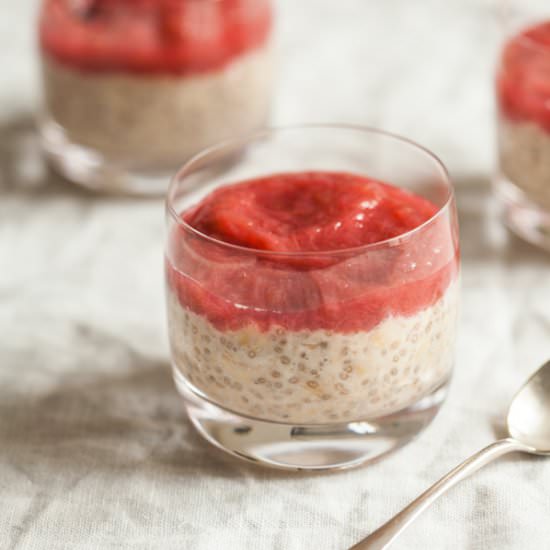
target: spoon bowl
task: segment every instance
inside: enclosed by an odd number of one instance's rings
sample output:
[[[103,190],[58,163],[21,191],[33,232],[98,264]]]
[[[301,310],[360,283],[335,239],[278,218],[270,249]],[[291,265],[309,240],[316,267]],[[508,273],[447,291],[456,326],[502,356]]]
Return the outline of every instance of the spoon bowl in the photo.
[[[549,361],[533,374],[515,396],[510,406],[507,418],[507,428],[511,437],[526,446],[531,448],[530,453],[542,455],[550,455],[550,361]]]

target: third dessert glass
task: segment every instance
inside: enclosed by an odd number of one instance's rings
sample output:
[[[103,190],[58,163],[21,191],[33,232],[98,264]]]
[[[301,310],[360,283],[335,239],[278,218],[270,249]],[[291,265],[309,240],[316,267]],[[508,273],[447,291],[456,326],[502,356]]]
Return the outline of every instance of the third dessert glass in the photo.
[[[496,87],[498,108],[499,172],[496,181],[496,191],[504,207],[505,219],[508,226],[522,237],[536,244],[550,249],[550,11],[544,3],[527,0],[507,2],[508,9],[503,15],[503,27],[512,37],[507,40],[503,48],[497,72]]]
[[[44,89],[44,108],[40,126],[44,148],[53,166],[66,177],[85,186],[106,191],[146,194],[164,193],[168,174],[173,173],[182,162],[205,147],[226,138],[258,129],[266,123],[272,83],[270,36],[272,17],[270,0],[44,0],[39,27]]]
[[[453,193],[445,168],[431,153],[409,141],[374,129],[341,126],[310,126],[266,131],[248,139],[230,141],[203,152],[186,164],[174,178],[166,200],[168,229],[166,255],[168,318],[174,376],[193,424],[204,437],[222,449],[256,462],[289,469],[326,469],[358,465],[410,440],[432,420],[444,398],[452,370],[458,285],[458,235]]]

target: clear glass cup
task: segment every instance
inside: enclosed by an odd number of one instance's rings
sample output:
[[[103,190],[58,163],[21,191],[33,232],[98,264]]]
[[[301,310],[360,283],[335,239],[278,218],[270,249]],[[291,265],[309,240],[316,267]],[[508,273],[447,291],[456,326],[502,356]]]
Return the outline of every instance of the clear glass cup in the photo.
[[[431,422],[444,400],[452,371],[458,289],[459,251],[454,194],[445,167],[430,152],[408,140],[376,130],[354,126],[314,125],[262,131],[252,137],[228,141],[197,154],[175,175],[167,195],[166,275],[168,322],[174,378],[194,427],[210,442],[233,455],[270,466],[287,469],[331,469],[357,466],[407,442]],[[218,186],[272,174],[315,170],[358,173],[410,190],[434,202],[437,214],[416,229],[382,242],[344,250],[302,253],[271,252],[235,246],[204,235],[186,223],[180,216]]]
[[[207,146],[232,136],[251,132],[265,125],[268,115],[272,85],[272,8],[269,0],[43,0],[38,30],[42,65],[43,103],[39,126],[44,150],[52,166],[67,179],[96,190],[134,194],[165,194],[167,178],[187,159]]]
[[[497,67],[496,82],[498,153],[499,164],[494,183],[495,191],[503,207],[504,219],[509,228],[523,238],[537,245],[550,249],[550,9],[547,3],[536,0],[509,0],[502,4],[500,16],[503,38],[503,44]]]

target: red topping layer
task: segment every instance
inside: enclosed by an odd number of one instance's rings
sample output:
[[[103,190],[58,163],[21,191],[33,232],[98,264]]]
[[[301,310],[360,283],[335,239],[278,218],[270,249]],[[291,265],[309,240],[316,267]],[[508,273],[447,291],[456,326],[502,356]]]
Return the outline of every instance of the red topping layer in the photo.
[[[356,247],[380,242],[407,233],[430,219],[437,211],[437,207],[427,200],[397,187],[357,175],[342,173],[309,172],[276,175],[223,187],[212,193],[199,204],[182,214],[182,219],[195,229],[218,240],[245,248],[228,247],[199,236],[188,228],[178,225],[172,233],[169,245],[167,271],[169,287],[177,294],[182,305],[206,317],[222,330],[239,328],[253,322],[263,330],[280,325],[290,330],[321,329],[344,331],[368,330],[390,315],[410,315],[432,304],[441,297],[457,270],[456,239],[448,216],[441,217],[400,241],[361,250]]]
[[[497,95],[501,111],[508,117],[514,120],[527,120],[538,124],[546,130],[550,132],[550,21],[527,29],[513,38],[506,44],[502,54],[500,68],[497,78]]]
[[[416,227],[434,215],[437,209],[433,204],[420,197],[393,186],[351,174],[340,174],[312,172],[306,173],[274,175],[266,178],[224,187],[212,193],[209,198],[185,215],[186,222],[201,232],[226,242],[250,248],[283,252],[323,251],[345,249],[378,242],[401,234]]]
[[[235,57],[264,44],[270,32],[272,15],[269,0],[45,0],[40,21],[40,38],[42,50],[61,62],[86,71],[120,71],[142,73],[179,74],[203,72],[221,67]]]

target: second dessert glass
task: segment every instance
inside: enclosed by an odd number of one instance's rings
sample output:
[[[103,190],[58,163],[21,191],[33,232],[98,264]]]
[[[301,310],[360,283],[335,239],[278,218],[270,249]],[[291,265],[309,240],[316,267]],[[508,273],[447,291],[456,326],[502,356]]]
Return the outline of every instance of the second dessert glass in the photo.
[[[89,188],[108,192],[138,194],[164,194],[168,177],[186,160],[207,146],[232,136],[251,132],[265,125],[270,103],[272,83],[272,13],[271,0],[43,0],[38,30],[42,65],[43,105],[39,126],[43,148],[52,166],[65,177]]]
[[[448,174],[439,160],[428,151],[406,139],[372,129],[349,126],[315,125],[264,131],[248,138],[225,142],[194,157],[176,175],[168,192],[166,259],[168,321],[174,377],[193,424],[206,439],[223,450],[255,462],[286,469],[332,469],[359,465],[409,441],[431,422],[445,398],[453,363],[458,288],[459,250],[454,196]],[[218,186],[273,174],[306,171],[347,172],[385,181],[430,200],[436,213],[419,227],[395,237],[364,246],[323,252],[271,252],[228,244],[195,230],[181,216]]]
[[[550,10],[546,4],[537,0],[509,0],[502,5],[501,24],[506,40],[499,59],[496,78],[496,95],[498,111],[498,138],[499,168],[495,182],[495,190],[503,206],[505,221],[511,229],[526,240],[550,250]]]

